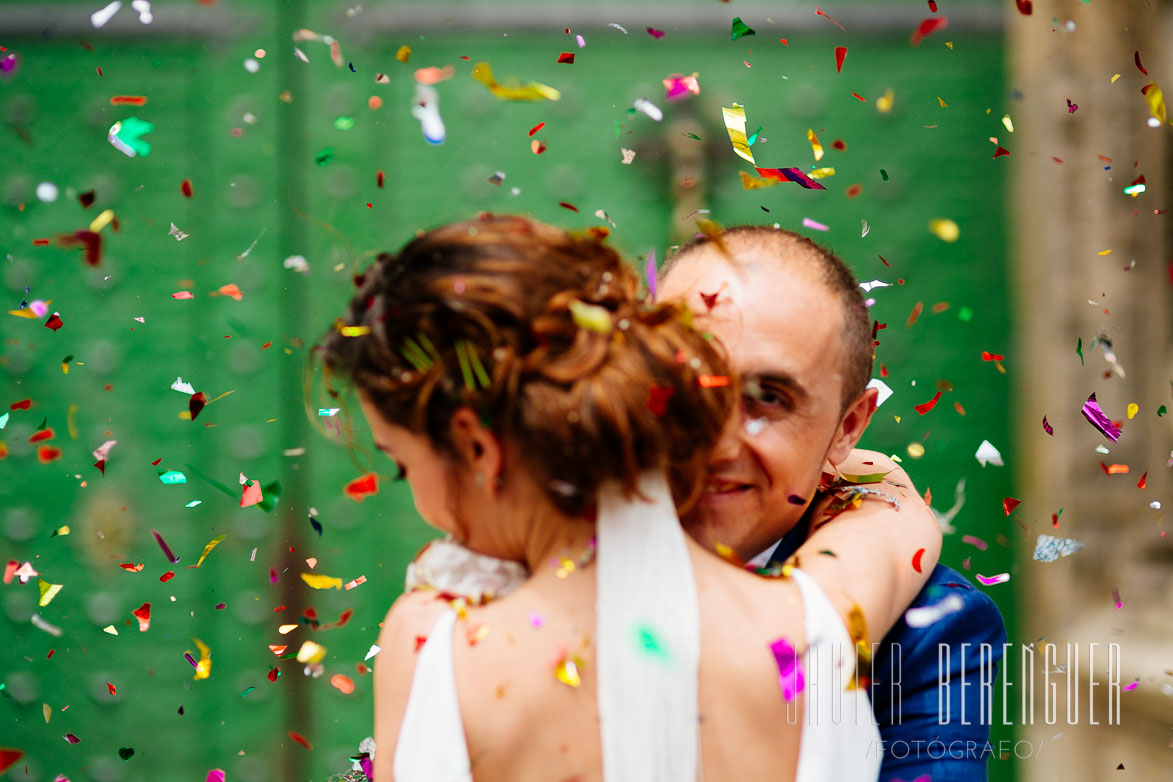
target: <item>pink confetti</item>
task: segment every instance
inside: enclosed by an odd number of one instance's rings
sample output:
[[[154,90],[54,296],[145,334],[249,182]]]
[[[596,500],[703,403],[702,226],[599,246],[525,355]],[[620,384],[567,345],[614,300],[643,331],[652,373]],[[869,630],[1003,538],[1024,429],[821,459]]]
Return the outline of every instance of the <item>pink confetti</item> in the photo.
[[[225,782],[226,776],[224,771],[220,769],[212,769],[207,772],[205,782]]]
[[[188,291],[180,291],[175,293],[171,294],[172,298],[177,299],[193,299],[195,295]]]
[[[986,577],[979,574],[974,574],[981,584],[986,585],[992,585],[1006,582],[1010,580],[1010,576],[1009,573],[1003,573],[990,577]]]
[[[361,575],[353,580],[345,584],[345,589],[349,590],[354,588],[366,582],[366,577]]]
[[[649,251],[646,268],[646,274],[651,300],[654,302],[656,298],[657,288],[657,280],[656,257],[654,248]]]
[[[962,539],[963,543],[969,544],[974,546],[983,552],[988,549],[988,543],[972,535],[965,535]]]
[[[1081,411],[1085,418],[1111,441],[1116,442],[1120,436],[1121,430],[1113,424],[1100,407],[1093,392],[1085,403]]]
[[[785,701],[792,701],[804,690],[805,684],[801,661],[794,646],[785,638],[779,638],[770,644],[770,649],[774,656],[779,672],[779,682]]]
[[[179,561],[180,557],[174,555],[171,549],[158,531],[152,529],[151,532],[167,559],[173,564]]]
[[[1123,687],[1122,686],[1122,691],[1131,691],[1137,689],[1139,686],[1139,679],[1133,682]]]
[[[543,617],[535,612],[531,612],[529,616],[529,622],[531,626],[536,629],[542,627],[545,621]]]
[[[810,218],[803,217],[803,227],[821,231],[829,231],[829,227]]]
[[[240,508],[247,507],[258,504],[263,501],[262,491],[259,482],[254,481],[248,484],[243,487],[241,502]]]
[[[1053,436],[1053,427],[1049,423],[1045,414],[1042,421],[1042,426],[1048,435]]]

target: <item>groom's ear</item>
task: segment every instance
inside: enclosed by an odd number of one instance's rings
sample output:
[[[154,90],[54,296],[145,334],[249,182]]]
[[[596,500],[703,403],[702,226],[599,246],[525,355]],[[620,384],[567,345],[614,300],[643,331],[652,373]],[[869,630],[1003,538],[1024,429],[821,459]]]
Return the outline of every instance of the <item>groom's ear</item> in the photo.
[[[861,438],[875,412],[878,390],[874,388],[867,388],[846,408],[826,457],[832,465],[837,465],[846,459]]]
[[[484,475],[483,485],[499,487],[500,483],[497,479],[502,473],[504,458],[503,450],[497,436],[482,422],[471,408],[464,407],[457,410],[452,416],[449,435],[452,446],[461,463],[474,474]]]

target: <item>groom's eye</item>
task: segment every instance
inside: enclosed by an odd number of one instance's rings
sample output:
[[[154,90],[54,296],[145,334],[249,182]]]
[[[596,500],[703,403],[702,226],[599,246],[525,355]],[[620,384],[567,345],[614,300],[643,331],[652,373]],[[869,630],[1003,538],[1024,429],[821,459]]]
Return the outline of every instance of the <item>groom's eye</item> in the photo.
[[[746,406],[752,406],[762,409],[789,411],[793,409],[793,401],[789,395],[784,392],[775,390],[768,387],[758,387],[754,393],[745,394]]]

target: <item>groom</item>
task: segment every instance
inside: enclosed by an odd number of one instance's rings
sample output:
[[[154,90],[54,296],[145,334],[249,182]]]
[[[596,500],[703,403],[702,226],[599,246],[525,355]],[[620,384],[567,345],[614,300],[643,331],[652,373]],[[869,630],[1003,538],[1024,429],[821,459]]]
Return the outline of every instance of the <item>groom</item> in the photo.
[[[684,523],[703,546],[726,545],[751,564],[763,565],[788,559],[817,524],[827,499],[817,491],[828,453],[835,445],[858,442],[875,411],[877,391],[866,388],[872,370],[872,324],[855,277],[834,254],[798,234],[762,226],[741,226],[692,242],[671,258],[661,273],[660,298],[680,298],[696,313],[699,327],[719,339],[742,383],[743,402],[710,460],[704,494]],[[923,627],[910,627],[902,617],[875,650],[871,696],[884,747],[880,780],[985,781],[989,723],[982,710],[979,682],[992,680],[1005,636],[1002,618],[993,601],[955,570],[938,565],[911,607],[949,607],[953,610]],[[855,450],[843,472],[883,473],[896,466],[880,454]],[[877,523],[900,523],[899,512],[890,508]],[[993,654],[982,659],[978,648],[989,643]]]

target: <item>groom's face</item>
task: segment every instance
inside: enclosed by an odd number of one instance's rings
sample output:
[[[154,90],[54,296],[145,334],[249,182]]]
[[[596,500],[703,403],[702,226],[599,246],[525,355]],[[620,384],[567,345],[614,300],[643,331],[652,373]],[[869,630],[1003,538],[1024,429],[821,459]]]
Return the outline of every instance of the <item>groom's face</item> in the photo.
[[[707,480],[701,499],[683,522],[693,536],[706,547],[728,544],[745,560],[759,554],[796,525],[814,495],[830,447],[841,427],[845,356],[843,306],[818,276],[818,267],[804,259],[782,259],[751,247],[732,249],[732,260],[710,245],[700,247],[677,261],[660,285],[660,298],[683,300],[694,312],[697,329],[710,333],[722,344],[741,383],[741,400],[709,462]]]

